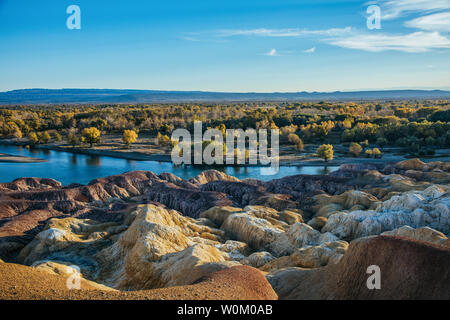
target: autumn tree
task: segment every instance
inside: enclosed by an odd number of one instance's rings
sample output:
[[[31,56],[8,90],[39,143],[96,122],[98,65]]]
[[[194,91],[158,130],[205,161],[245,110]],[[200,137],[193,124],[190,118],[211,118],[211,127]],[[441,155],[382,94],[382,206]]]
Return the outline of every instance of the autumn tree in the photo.
[[[131,144],[137,141],[138,135],[134,130],[125,130],[123,133],[123,137],[122,139],[124,143],[126,143],[129,148]]]
[[[50,133],[49,135],[48,131],[42,131],[44,132],[39,132],[37,136],[40,143],[41,143],[45,144],[49,142],[51,138]]]
[[[37,144],[39,141],[37,134],[35,132],[31,132],[30,134],[29,132],[28,138],[29,142],[33,145]]]
[[[354,142],[350,144],[349,151],[354,157],[358,157],[362,150],[362,148],[360,144]]]
[[[223,137],[226,137],[226,126],[224,124],[220,124],[217,128],[222,133]]]
[[[55,132],[54,135],[54,137],[55,141],[59,142],[62,141],[62,137],[60,133],[59,132]]]
[[[295,145],[296,150],[300,152],[303,151],[304,147],[304,146],[303,142],[299,136],[293,133],[290,133],[288,137],[288,141],[294,145]]]
[[[21,139],[23,137],[22,130],[21,132],[20,128],[16,127],[14,131],[13,136],[18,139]]]
[[[374,148],[372,151],[372,154],[374,158],[380,158],[382,157],[382,153],[378,148]]]
[[[342,126],[346,129],[351,129],[352,125],[352,120],[350,119],[346,119],[342,122]]]
[[[70,131],[67,137],[67,142],[74,147],[78,144],[79,140],[77,136],[75,131],[73,130],[71,131]]]
[[[96,143],[100,142],[100,138],[101,134],[99,130],[97,128],[93,127],[91,127],[83,129],[82,134],[82,142],[88,143],[90,146],[91,148],[95,142]]]
[[[158,144],[162,146],[166,146],[171,144],[171,140],[169,136],[168,135],[164,135],[159,132],[158,133],[157,138]]]
[[[332,160],[334,155],[333,146],[329,144],[324,144],[320,146],[319,147],[316,152],[319,157],[323,159],[324,159],[325,162]]]

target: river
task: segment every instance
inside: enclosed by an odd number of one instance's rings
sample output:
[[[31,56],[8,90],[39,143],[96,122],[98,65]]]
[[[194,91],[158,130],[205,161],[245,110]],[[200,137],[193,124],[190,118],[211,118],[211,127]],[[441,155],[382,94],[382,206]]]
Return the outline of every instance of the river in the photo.
[[[74,154],[66,152],[40,149],[29,149],[19,146],[0,145],[0,153],[39,158],[47,160],[49,162],[35,163],[0,163],[0,182],[9,182],[20,177],[29,177],[52,178],[60,182],[64,185],[75,183],[87,184],[94,179],[136,170],[143,170],[152,171],[157,174],[165,172],[172,173],[181,178],[186,179],[192,178],[201,172],[211,167],[199,167],[187,166],[177,167],[168,162],[148,161],[137,161],[105,156],[95,156],[79,154]],[[292,166],[281,166],[275,175],[268,168],[254,167],[240,167],[224,166],[216,169],[240,179],[250,178],[254,178],[266,181],[281,178],[285,176],[300,174],[325,174],[337,169],[336,167]],[[262,171],[271,175],[261,174]]]

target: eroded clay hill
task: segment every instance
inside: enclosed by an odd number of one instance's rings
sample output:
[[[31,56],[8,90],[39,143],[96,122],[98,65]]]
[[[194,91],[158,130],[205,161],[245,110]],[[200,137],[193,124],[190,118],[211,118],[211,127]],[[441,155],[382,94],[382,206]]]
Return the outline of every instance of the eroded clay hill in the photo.
[[[278,293],[280,299],[413,299],[450,299],[450,248],[397,236],[378,236],[359,239],[352,242],[348,251],[338,264],[316,269],[288,268],[275,272],[268,277],[269,281]],[[379,290],[369,290],[366,283],[368,278],[367,267],[375,265],[380,268],[381,286]]]
[[[124,294],[123,298],[155,297],[152,292],[173,288],[179,293],[164,295],[170,298],[192,297],[182,288],[193,288],[213,274],[223,275],[236,269],[243,278],[265,274],[279,298],[286,299],[324,298],[329,299],[388,298],[409,299],[421,298],[425,295],[447,299],[450,286],[448,279],[450,242],[450,189],[448,182],[450,167],[447,163],[423,163],[416,159],[383,166],[363,165],[345,165],[332,174],[323,176],[293,176],[267,182],[237,179],[212,170],[187,181],[170,174],[155,175],[151,172],[137,171],[95,180],[87,185],[62,186],[54,180],[25,178],[0,186],[0,258],[7,262],[3,264],[4,271],[14,262],[26,266],[32,274],[37,271],[59,276],[66,275],[71,266],[79,267],[81,278],[90,286],[99,286],[108,291],[107,296]],[[367,264],[381,266],[384,291],[367,291]],[[269,290],[260,296],[236,289],[234,297],[273,298]],[[269,284],[256,281],[245,282],[247,290],[260,290]],[[30,288],[30,279],[25,278],[24,288]],[[79,299],[84,293],[69,293]],[[100,298],[96,292],[91,297]],[[224,293],[223,298],[231,297]]]

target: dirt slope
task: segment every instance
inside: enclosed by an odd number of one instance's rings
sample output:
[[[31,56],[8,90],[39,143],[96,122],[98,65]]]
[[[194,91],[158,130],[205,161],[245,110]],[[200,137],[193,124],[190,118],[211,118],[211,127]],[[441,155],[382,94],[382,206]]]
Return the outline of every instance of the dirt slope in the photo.
[[[112,290],[99,290],[93,285],[86,281],[82,281],[80,290],[68,290],[66,286],[67,277],[52,274],[21,265],[0,262],[0,300],[12,300],[70,299],[93,300],[132,299],[195,300],[206,300],[210,299],[219,300],[270,300],[277,299],[277,296],[261,272],[256,269],[245,266],[234,267],[214,273],[192,285],[152,290],[124,292]]]
[[[445,247],[399,237],[385,236],[379,236],[360,239],[352,242],[347,252],[339,263],[318,269],[310,269],[292,268],[281,270],[269,276],[269,281],[281,299],[450,299],[450,249]],[[367,268],[372,265],[380,266],[381,276],[381,290],[368,290],[366,283],[371,274],[367,274]]]

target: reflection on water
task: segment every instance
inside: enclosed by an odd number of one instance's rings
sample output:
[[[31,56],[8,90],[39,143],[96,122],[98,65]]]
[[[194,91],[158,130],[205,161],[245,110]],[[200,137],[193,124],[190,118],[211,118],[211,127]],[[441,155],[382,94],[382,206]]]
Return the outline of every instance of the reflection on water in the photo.
[[[192,166],[186,165],[176,166],[171,163],[152,161],[138,161],[99,156],[94,156],[79,154],[72,154],[58,151],[39,149],[28,149],[21,147],[0,145],[0,153],[41,158],[49,161],[41,163],[0,163],[0,182],[8,182],[20,177],[41,177],[52,178],[61,182],[65,185],[72,183],[79,183],[86,184],[94,179],[136,170],[153,171],[156,175],[164,172],[171,173],[183,179],[190,179],[205,170],[212,169],[208,166]],[[266,180],[278,179],[286,176],[300,174],[326,174],[338,168],[336,167],[312,167],[308,166],[298,167],[287,167],[281,166],[277,173],[271,167],[256,167],[223,166],[213,168],[240,179],[251,178]]]
[[[71,164],[76,165],[77,165],[77,154],[73,154],[70,156],[70,160]]]
[[[89,166],[100,166],[101,164],[101,157],[99,156],[87,156],[86,159],[86,164]]]
[[[37,149],[32,148],[28,149],[29,153],[34,156],[38,156],[39,152],[39,150]]]
[[[325,166],[326,167],[321,167],[318,169],[318,173],[316,174],[327,174],[333,171],[335,169],[331,169],[331,167]]]

